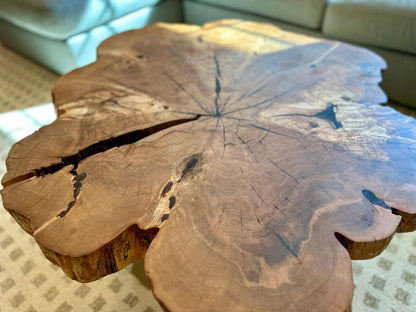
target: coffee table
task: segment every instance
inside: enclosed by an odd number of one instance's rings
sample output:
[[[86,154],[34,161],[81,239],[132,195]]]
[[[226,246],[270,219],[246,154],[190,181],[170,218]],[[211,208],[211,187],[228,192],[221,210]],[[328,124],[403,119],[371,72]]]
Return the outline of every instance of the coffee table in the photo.
[[[349,307],[353,293],[351,260],[375,257],[386,247],[395,231],[413,231],[416,227],[416,121],[378,103],[387,100],[378,85],[385,62],[375,54],[355,46],[284,32],[270,25],[233,20],[224,20],[203,25],[158,24],[114,36],[99,46],[97,62],[62,76],[52,92],[59,119],[13,146],[7,161],[8,171],[2,181],[4,206],[27,232],[34,236],[47,258],[61,267],[73,279],[88,282],[119,270],[145,256],[145,271],[152,284],[154,294],[164,309],[171,311],[343,311]]]

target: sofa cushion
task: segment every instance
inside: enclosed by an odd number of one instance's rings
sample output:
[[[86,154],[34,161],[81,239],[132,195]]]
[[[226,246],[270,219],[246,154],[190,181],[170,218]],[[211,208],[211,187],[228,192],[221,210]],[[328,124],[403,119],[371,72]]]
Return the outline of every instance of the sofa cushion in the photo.
[[[200,2],[208,3],[228,8],[259,15],[303,26],[314,29],[319,29],[321,25],[321,22],[325,6],[325,0],[264,0],[260,1],[256,0],[229,0],[225,1],[221,0],[197,0]]]
[[[327,8],[324,16],[323,25],[323,33],[328,36],[334,37],[338,39],[344,40],[411,53],[416,54],[416,0],[328,0]]]
[[[139,28],[158,21],[172,22],[176,23],[182,21],[181,0],[166,0],[157,5],[146,7],[110,21],[103,25],[99,25],[93,28],[80,33],[75,34],[63,40],[57,40],[34,33],[26,29],[19,27],[0,18],[0,41],[14,50],[60,74],[64,74],[78,67],[83,66],[96,60],[97,50],[97,46],[105,39],[117,33],[125,31],[134,28]]]
[[[247,12],[238,11],[208,4],[199,1],[187,0],[183,0],[183,14],[185,23],[201,25],[211,21],[223,19],[235,19],[255,21],[256,22],[272,24],[277,26],[283,30],[293,32],[299,33],[314,37],[323,37],[320,31],[281,21],[263,16],[253,15]]]
[[[82,32],[139,9],[147,6],[155,4],[161,0],[125,0],[121,1],[113,0],[0,0],[0,17],[10,23],[39,35],[54,39],[63,40],[74,34]]]

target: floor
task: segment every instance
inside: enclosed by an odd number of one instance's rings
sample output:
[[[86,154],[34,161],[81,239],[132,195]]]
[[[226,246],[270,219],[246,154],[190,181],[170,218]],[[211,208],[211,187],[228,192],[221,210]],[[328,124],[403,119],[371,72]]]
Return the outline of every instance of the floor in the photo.
[[[69,279],[55,266],[47,261],[37,246],[33,238],[24,232],[1,206],[0,216],[0,312],[8,311],[45,312],[51,311],[58,312],[81,311],[105,312],[120,311],[162,311],[153,297],[148,283],[143,273],[143,262],[140,261],[115,274],[89,284],[81,284]],[[56,118],[51,100],[50,90],[58,79],[57,75],[35,64],[0,45],[0,177],[4,174],[6,157],[11,145],[40,127],[51,122]],[[371,260],[361,261],[353,261],[353,269],[355,289],[352,311],[411,312],[416,310],[416,232],[396,235],[389,246],[381,255]],[[402,107],[396,106],[405,113],[416,117],[416,112]]]

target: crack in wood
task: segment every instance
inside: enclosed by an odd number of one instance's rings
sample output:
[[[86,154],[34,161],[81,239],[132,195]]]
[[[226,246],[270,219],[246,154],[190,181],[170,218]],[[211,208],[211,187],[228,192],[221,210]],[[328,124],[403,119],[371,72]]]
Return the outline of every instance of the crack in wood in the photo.
[[[265,84],[261,86],[257,89],[253,91],[249,94],[244,96],[244,98],[249,98],[256,94],[260,92],[267,87],[273,82],[271,81],[270,81]]]
[[[262,105],[266,104],[278,98],[286,93],[285,91],[283,94],[281,94],[274,96],[270,98],[254,104],[244,107],[230,111],[227,112],[222,115],[226,115],[234,113],[243,111],[248,109],[255,108]]]
[[[282,236],[275,232],[276,233],[274,233],[277,238],[282,245],[295,257],[296,257],[297,259],[298,255],[290,246]]]
[[[225,102],[221,111],[224,111],[228,103],[229,105],[230,107],[236,103],[240,102],[241,100],[246,99],[256,94],[267,87],[268,86],[273,82],[271,81],[267,82],[263,84],[264,80],[265,81],[276,74],[276,72],[272,72],[272,73],[266,75],[258,81],[258,84],[260,84],[260,87],[259,87],[255,90],[251,92],[250,93],[250,89],[246,90],[241,96],[229,103],[228,102],[229,98],[227,98],[226,102]]]
[[[43,176],[54,173],[69,165],[74,165],[77,169],[78,164],[83,160],[94,155],[101,153],[113,148],[135,143],[149,136],[166,129],[182,124],[198,120],[202,115],[196,115],[192,118],[174,120],[155,125],[150,127],[129,132],[116,137],[111,137],[93,144],[81,150],[77,153],[73,155],[61,157],[61,161],[46,167],[42,167],[39,169],[35,169],[28,173],[15,177],[12,179],[3,182],[3,186],[5,187],[15,183],[23,181],[36,176],[37,177]]]
[[[298,180],[292,175],[282,168],[275,162],[270,159],[269,160],[270,164],[271,163],[276,167],[282,172],[291,178],[298,184],[300,184]]]
[[[227,144],[226,143],[226,132],[224,122],[222,118],[221,117],[222,128],[223,144],[223,149],[221,157],[221,159],[223,159],[225,152]]]
[[[249,143],[253,141],[252,140],[248,141],[244,141],[238,134],[239,133],[235,132],[234,135],[240,140],[241,144],[242,145],[251,153],[255,161],[258,163],[257,155],[256,154],[252,149],[249,144]]]
[[[271,102],[276,99],[284,96],[290,93],[290,92],[294,92],[296,90],[297,86],[294,87],[289,89],[274,96],[257,103],[240,108],[236,109],[223,113],[223,115],[225,115],[232,114],[237,112],[241,112],[245,110],[258,107]],[[232,103],[239,101],[237,100]],[[248,92],[244,93],[247,94]]]
[[[173,196],[172,195],[169,199],[169,209],[172,209],[174,206],[176,202],[176,198]]]
[[[166,221],[169,217],[169,214],[164,214],[161,219],[161,223],[162,222]]]
[[[287,218],[287,216],[278,206],[274,204],[270,204],[264,200],[264,199],[258,192],[251,184],[249,184],[252,189],[256,194],[261,201],[267,206],[271,206],[275,208],[277,210]]]
[[[228,104],[231,96],[228,96],[224,102],[222,107],[220,111],[223,112]]]
[[[273,233],[279,241],[284,248],[291,254],[295,257],[298,258],[298,254],[296,252],[283,237],[279,234],[273,229],[272,229],[261,221],[255,210],[255,212],[256,218],[258,223],[265,227],[267,230],[273,232]],[[264,204],[269,205],[257,191],[251,184],[249,184],[253,191],[256,193],[258,197]],[[286,217],[287,217],[285,213],[279,209],[277,205],[272,204],[272,206],[280,212]]]
[[[271,117],[289,117],[296,116],[312,118],[317,118],[322,119],[328,122],[332,127],[332,128],[336,130],[343,127],[342,123],[337,120],[336,117],[336,111],[338,107],[338,106],[333,104],[329,102],[327,108],[320,112],[313,115],[301,114],[289,114],[275,115]]]
[[[182,172],[181,178],[176,182],[179,183],[180,183],[188,172],[192,171],[192,170],[198,162],[198,158],[196,157],[192,157],[187,163],[185,167]]]
[[[300,141],[294,137],[281,133],[274,131],[273,130],[262,127],[252,124],[248,125],[250,126],[257,129],[270,133],[277,135],[283,136],[293,139]]]
[[[384,200],[380,198],[377,197],[372,191],[365,189],[361,191],[363,195],[372,205],[376,205],[388,210],[392,210],[392,208],[386,204]]]
[[[216,71],[217,77],[221,78],[221,73],[219,63],[217,58],[215,54],[213,55],[215,56],[213,56],[216,67]]]
[[[340,46],[341,42],[335,42],[331,47],[326,50],[323,54],[308,64],[310,68],[315,68],[317,65],[319,63],[324,59],[331,53]]]
[[[195,96],[188,92],[182,84],[173,77],[170,75],[166,73],[163,74],[170,80],[177,85],[178,88],[184,92],[192,99],[194,103],[198,105],[200,109],[208,115],[210,115],[210,113],[195,97]]]
[[[161,197],[165,197],[167,194],[168,193],[169,193],[173,185],[173,182],[171,181],[169,181],[166,185],[162,191],[161,196]]]
[[[216,113],[215,111],[215,116],[218,117],[221,115],[219,110],[219,106],[218,101],[220,96],[221,90],[221,84],[220,80],[221,76],[220,67],[217,59],[215,55],[214,54],[214,59],[216,66],[216,72],[215,83],[216,87],[215,92],[216,92],[215,103],[215,107]]]
[[[78,164],[75,164],[73,169],[69,172],[74,176],[73,180],[75,181],[73,185],[73,195],[74,199],[69,203],[67,209],[64,210],[57,215],[57,217],[59,217],[63,218],[72,208],[76,203],[82,187],[82,181],[86,178],[87,174],[85,173],[78,175],[77,170]]]

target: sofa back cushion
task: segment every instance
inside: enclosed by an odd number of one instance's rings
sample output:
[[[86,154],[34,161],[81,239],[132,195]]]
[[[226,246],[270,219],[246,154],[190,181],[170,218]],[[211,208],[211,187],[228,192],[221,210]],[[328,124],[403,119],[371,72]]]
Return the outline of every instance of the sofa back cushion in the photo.
[[[393,50],[416,54],[416,0],[327,0],[328,4],[323,23],[323,33],[328,36],[341,40],[345,40],[372,46],[385,48]]]
[[[74,34],[82,32],[109,21],[147,6],[155,4],[161,0],[53,0],[0,0],[0,18],[1,18],[17,26],[42,36],[54,39],[63,40]]]
[[[226,8],[232,9],[263,16],[294,24],[304,26],[313,29],[320,29],[322,17],[325,7],[325,0],[246,0],[229,0],[225,1],[221,0],[196,0],[200,2],[208,3]]]

